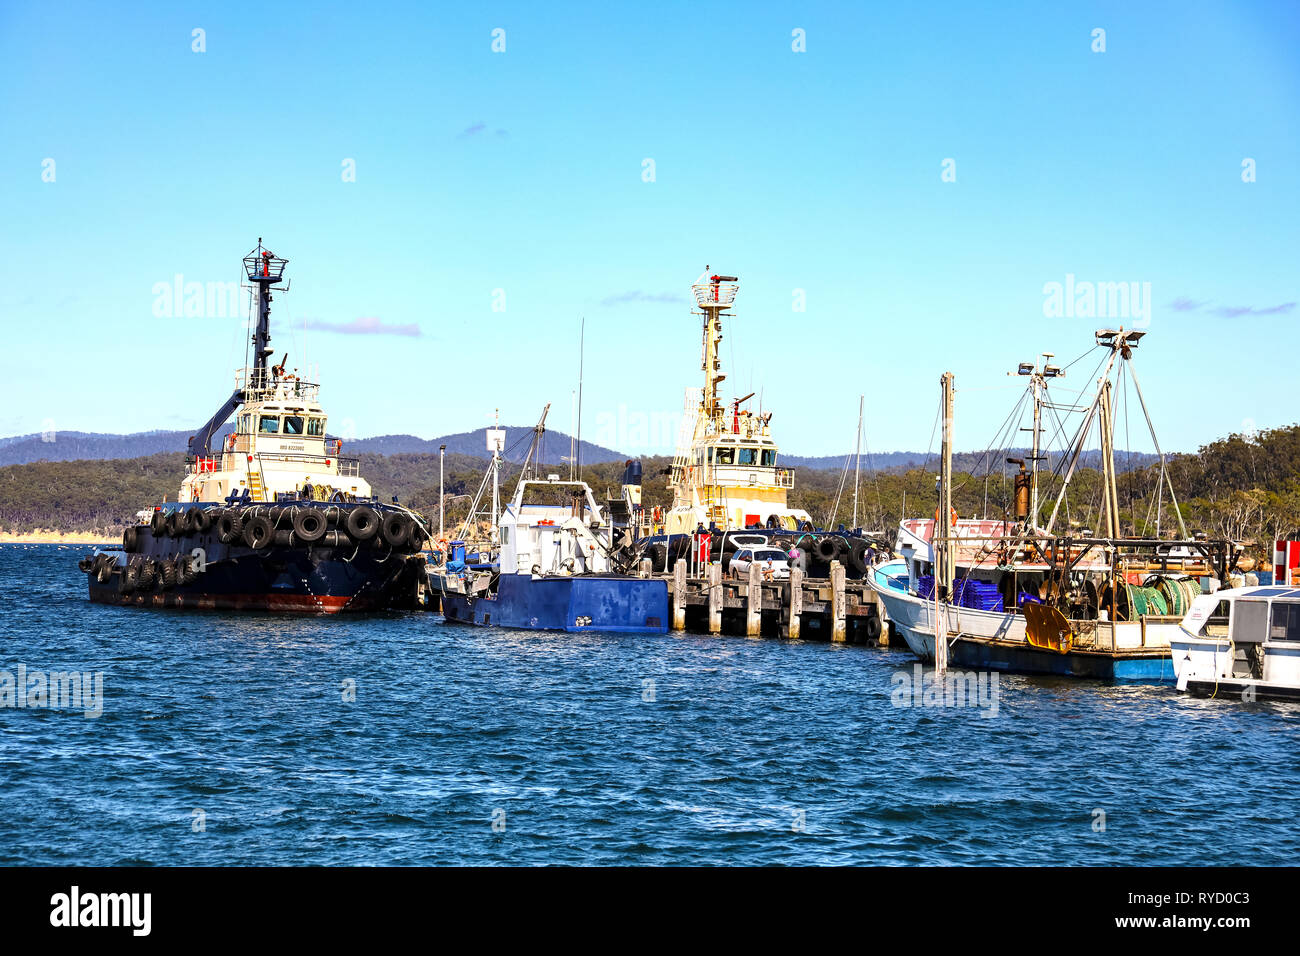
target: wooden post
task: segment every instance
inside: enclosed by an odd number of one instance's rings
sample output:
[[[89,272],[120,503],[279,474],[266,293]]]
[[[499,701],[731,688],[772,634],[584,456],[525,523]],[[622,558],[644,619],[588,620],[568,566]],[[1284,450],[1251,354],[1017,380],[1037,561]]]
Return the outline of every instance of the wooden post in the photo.
[[[761,632],[762,586],[761,570],[757,563],[752,561],[749,568],[749,579],[747,589],[746,616],[746,634],[750,637],[759,637]]]
[[[796,640],[800,638],[803,595],[803,583],[804,573],[802,569],[793,568],[790,573],[789,582],[788,619],[786,623],[786,636],[791,639]]]
[[[710,633],[721,633],[722,627],[722,615],[723,593],[721,567],[721,563],[710,563],[707,569],[708,595],[708,628]]]
[[[839,561],[832,561],[830,565],[830,578],[832,590],[832,634],[831,638],[833,642],[844,642],[846,638],[845,591],[845,569]]]
[[[684,558],[678,558],[674,568],[673,591],[672,630],[685,630],[687,563]]]

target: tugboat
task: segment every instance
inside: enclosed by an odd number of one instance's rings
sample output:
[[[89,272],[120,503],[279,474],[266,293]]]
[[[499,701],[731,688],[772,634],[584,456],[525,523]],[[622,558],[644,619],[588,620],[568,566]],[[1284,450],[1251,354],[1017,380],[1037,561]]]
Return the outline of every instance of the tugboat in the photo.
[[[511,501],[493,523],[492,540],[496,561],[467,563],[464,541],[451,542],[445,566],[429,575],[439,594],[446,622],[536,630],[665,633],[669,622],[668,589],[665,579],[620,573],[631,557],[617,543],[617,524],[611,510],[599,504],[589,484],[579,479],[564,481],[554,474],[539,480],[529,469],[544,429],[545,412],[535,428],[535,434]],[[495,514],[500,457],[498,445],[489,469]],[[477,499],[466,521],[467,530],[473,522]]]
[[[243,259],[246,277],[256,291],[257,309],[250,364],[237,373],[234,393],[189,442],[186,470],[176,502],[162,502],[137,513],[137,523],[124,529],[122,548],[101,550],[81,560],[92,602],[135,606],[326,613],[416,607],[425,581],[425,560],[421,553],[430,536],[425,518],[399,505],[378,503],[355,458],[341,458],[342,441],[326,437],[327,416],[319,402],[319,386],[287,368],[287,356],[271,367],[270,322],[272,294],[284,280],[285,259],[263,248],[260,237],[256,248]],[[222,441],[216,436],[236,411],[235,429]]]
[[[702,527],[728,531],[760,528],[775,530],[812,530],[811,516],[804,510],[788,507],[787,497],[794,484],[794,469],[777,467],[778,448],[770,433],[771,412],[762,414],[743,407],[754,394],[732,400],[729,415],[722,400],[720,386],[726,376],[721,373],[720,349],[723,314],[732,307],[738,288],[738,277],[709,273],[708,267],[691,288],[703,323],[702,368],[705,374],[703,390],[686,390],[685,419],[669,482],[674,497],[660,527],[652,528],[653,533],[692,534]]]

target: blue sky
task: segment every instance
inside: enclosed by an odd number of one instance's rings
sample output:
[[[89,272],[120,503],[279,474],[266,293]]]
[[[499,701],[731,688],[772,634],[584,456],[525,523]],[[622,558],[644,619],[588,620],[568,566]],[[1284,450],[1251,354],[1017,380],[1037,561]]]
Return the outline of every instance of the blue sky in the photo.
[[[1005,371],[1047,349],[1067,362],[1086,350],[1105,319],[1045,315],[1046,283],[1150,282],[1149,334],[1139,355],[1141,380],[1166,449],[1189,449],[1228,432],[1297,421],[1288,383],[1300,325],[1300,3],[1046,4],[481,4],[450,10],[423,5],[7,3],[0,6],[0,306],[7,341],[0,433],[198,428],[227,396],[244,348],[240,319],[158,315],[157,283],[233,281],[257,237],[291,260],[292,292],[277,299],[272,344],[320,366],[327,410],[359,436],[406,432],[428,437],[502,421],[529,424],[548,400],[555,427],[569,427],[580,316],[586,316],[585,436],[637,453],[663,451],[685,386],[698,383],[699,328],[687,305],[690,284],[707,265],[742,277],[735,318],[722,348],[730,392],[761,391],[779,443],[791,454],[837,454],[852,444],[859,393],[868,394],[867,446],[879,450],[927,448],[943,370],[957,373],[959,448],[984,448],[1016,398]],[[792,51],[793,30],[804,30],[807,52]],[[492,52],[495,28],[505,30],[505,52]],[[1245,158],[1255,160],[1255,182],[1242,182]]]

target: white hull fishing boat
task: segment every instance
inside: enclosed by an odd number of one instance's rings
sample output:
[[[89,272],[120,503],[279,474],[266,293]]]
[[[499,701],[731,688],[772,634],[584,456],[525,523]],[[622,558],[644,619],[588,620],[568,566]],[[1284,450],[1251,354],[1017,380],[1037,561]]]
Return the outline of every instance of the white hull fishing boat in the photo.
[[[901,522],[896,549],[908,567],[906,590],[881,584],[877,575],[869,578],[897,632],[921,658],[973,668],[1122,680],[1173,681],[1170,644],[1180,633],[1179,622],[1189,606],[1204,590],[1217,588],[1234,565],[1238,552],[1228,543],[1188,537],[1179,515],[1180,539],[1121,537],[1115,476],[1110,375],[1118,359],[1128,360],[1142,332],[1098,331],[1097,344],[1111,351],[1097,391],[1061,465],[1066,466],[1055,506],[1045,528],[1038,526],[1039,422],[1048,380],[1062,373],[1052,365],[1022,364],[1019,373],[1030,376],[1034,413],[1032,469],[1027,473],[1023,459],[1007,459],[1021,468],[1015,479],[1014,520],[959,520],[951,506],[952,377],[944,375],[945,423],[941,502],[934,518]],[[1094,419],[1101,425],[1105,534],[1053,534],[1053,528]],[[1161,455],[1161,491],[1168,480]]]
[[[1287,585],[1227,589],[1197,598],[1170,642],[1177,687],[1193,695],[1249,702],[1259,700],[1300,701],[1300,589]]]

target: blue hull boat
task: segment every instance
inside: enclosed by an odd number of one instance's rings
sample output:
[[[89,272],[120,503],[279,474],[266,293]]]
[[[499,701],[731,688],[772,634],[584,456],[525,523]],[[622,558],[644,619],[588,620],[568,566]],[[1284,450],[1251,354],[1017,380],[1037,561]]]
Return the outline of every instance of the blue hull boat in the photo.
[[[480,596],[447,592],[442,596],[443,614],[446,621],[511,628],[577,632],[590,630],[635,633],[664,633],[668,630],[669,612],[667,581],[606,574],[592,575],[502,575],[494,593]]]

